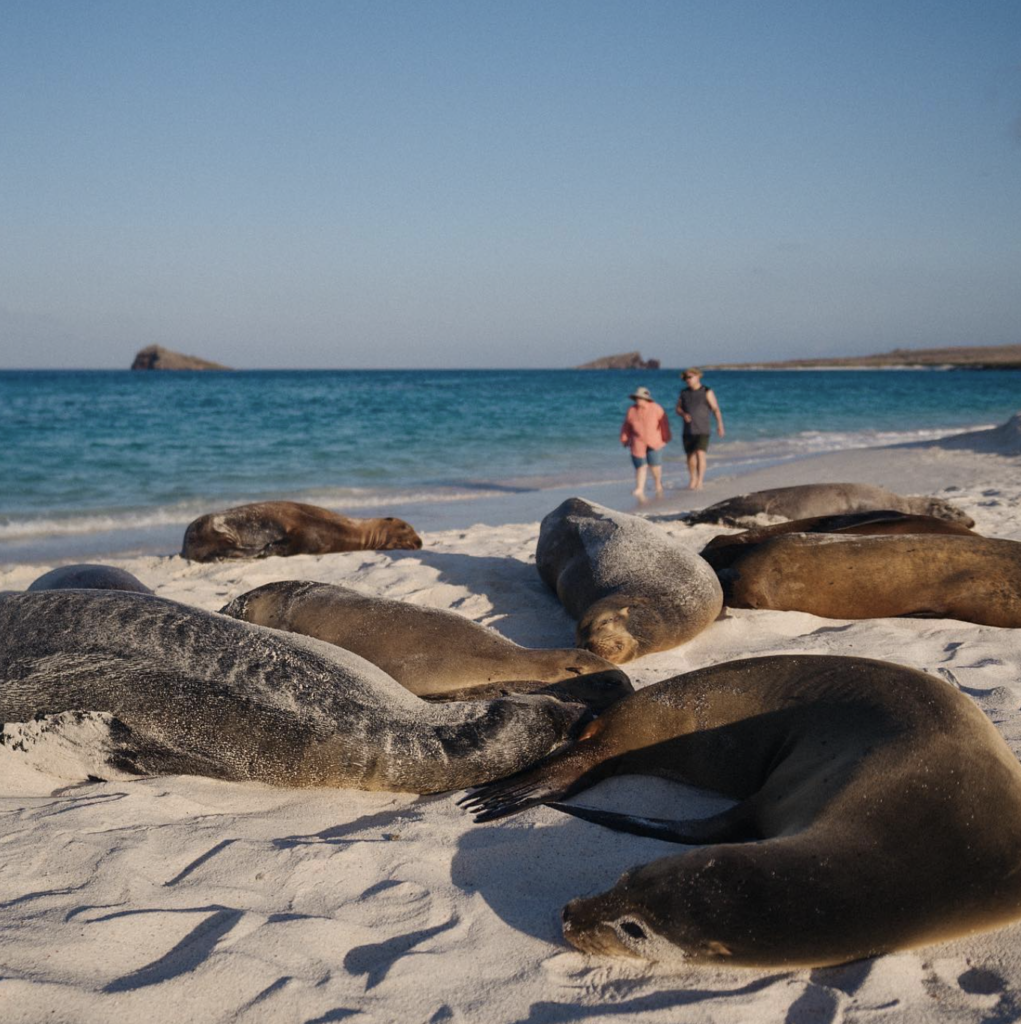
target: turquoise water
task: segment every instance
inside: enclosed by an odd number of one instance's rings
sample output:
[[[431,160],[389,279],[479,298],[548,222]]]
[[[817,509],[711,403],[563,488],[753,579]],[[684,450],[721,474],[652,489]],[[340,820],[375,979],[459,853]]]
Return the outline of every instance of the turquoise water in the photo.
[[[357,515],[435,505],[434,527],[472,522],[471,499],[630,478],[631,467],[616,435],[634,387],[644,383],[670,412],[681,384],[676,371],[260,371],[216,373],[175,373],[115,371],[6,371],[0,379],[0,559],[21,558],[34,543],[63,554],[102,549],[112,535],[159,536],[158,549],[196,514],[265,497],[305,500]],[[909,440],[1003,422],[1021,406],[1021,371],[829,371],[793,372],[717,371],[704,377],[719,397],[727,429],[726,441],[712,440],[711,472],[747,468],[818,451]],[[677,442],[666,449],[677,487],[683,485],[683,454]]]

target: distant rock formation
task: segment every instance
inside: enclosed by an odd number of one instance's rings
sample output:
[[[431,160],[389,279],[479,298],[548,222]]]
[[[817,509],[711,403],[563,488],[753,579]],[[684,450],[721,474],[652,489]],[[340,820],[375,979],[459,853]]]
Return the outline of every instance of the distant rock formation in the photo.
[[[158,345],[151,345],[138,352],[131,367],[132,370],[227,370],[231,368],[220,364],[168,350]]]
[[[625,369],[658,370],[661,365],[659,360],[655,359],[643,360],[639,350],[627,353],[600,358],[575,368],[584,370],[595,369]]]
[[[967,346],[924,349],[896,349],[887,353],[856,357],[806,358],[769,362],[706,365],[706,369],[812,369],[857,368],[865,369],[910,367],[915,368],[1021,369],[1021,344],[996,346]]]

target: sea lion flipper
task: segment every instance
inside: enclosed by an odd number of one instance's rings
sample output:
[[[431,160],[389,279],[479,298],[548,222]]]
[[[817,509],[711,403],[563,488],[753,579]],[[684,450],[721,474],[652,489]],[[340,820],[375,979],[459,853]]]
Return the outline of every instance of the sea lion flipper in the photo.
[[[569,805],[551,801],[546,805],[562,812],[603,826],[613,830],[688,845],[699,845],[740,841],[758,837],[753,834],[747,803],[742,803],[719,814],[701,819],[673,820],[646,817],[596,809],[590,807]]]

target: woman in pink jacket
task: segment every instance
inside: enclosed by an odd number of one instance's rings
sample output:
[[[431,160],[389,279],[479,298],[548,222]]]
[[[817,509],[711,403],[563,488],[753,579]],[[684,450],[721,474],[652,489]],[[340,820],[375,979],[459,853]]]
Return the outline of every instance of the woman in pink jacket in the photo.
[[[621,443],[630,448],[631,458],[636,471],[636,486],[633,492],[639,501],[643,501],[647,472],[647,468],[651,467],[656,495],[662,497],[662,448],[672,439],[667,416],[663,408],[653,400],[647,387],[639,387],[629,396],[635,403],[629,408],[621,430]]]

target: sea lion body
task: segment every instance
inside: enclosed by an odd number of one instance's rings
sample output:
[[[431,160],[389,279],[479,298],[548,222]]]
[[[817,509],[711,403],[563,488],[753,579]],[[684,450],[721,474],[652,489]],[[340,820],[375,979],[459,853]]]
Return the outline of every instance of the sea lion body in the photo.
[[[825,617],[849,619],[901,616],[938,616],[1003,627],[1021,627],[1021,542],[972,536],[912,535],[888,536],[853,536],[810,534],[786,534],[748,547],[719,572],[728,607],[802,611]]]
[[[27,589],[31,592],[46,590],[65,589],[90,589],[113,590],[151,594],[152,590],[130,573],[120,568],[97,564],[75,564],[56,568],[44,574],[31,583]]]
[[[287,501],[273,501],[248,504],[201,516],[186,527],[181,556],[194,562],[234,558],[261,558],[273,555],[319,554],[360,550],[418,549],[422,546],[421,538],[407,522],[394,518],[350,518],[317,506]]]
[[[563,910],[564,936],[584,952],[767,967],[814,966],[839,963],[999,926],[1021,916],[1021,765],[987,718],[967,696],[941,680],[905,667],[867,659],[823,656],[771,656],[719,664],[645,687],[608,710],[571,747],[515,778],[492,784],[468,799],[483,821],[570,796],[613,774],[652,774],[712,789],[740,802],[727,811],[703,820],[669,822],[559,805],[553,806],[614,827],[700,847],[635,868],[603,895],[574,900]]]
[[[545,696],[514,696],[487,702],[428,705],[373,665],[353,654],[313,639],[266,629],[152,596],[111,591],[60,590],[11,596],[0,603],[0,721],[17,722],[73,710],[114,714],[130,731],[130,743],[121,745],[120,760],[145,774],[185,773],[290,786],[329,786],[433,793],[470,784],[472,779],[497,778],[547,754],[570,733],[583,709]]]
[[[863,511],[890,510],[937,517],[973,526],[975,522],[963,512],[943,499],[929,496],[904,497],[879,486],[856,483],[820,483],[769,489],[734,497],[708,507],[688,517],[688,524],[717,523],[722,525],[751,527],[762,525],[758,517],[769,516],[793,520]]]
[[[349,650],[375,664],[420,698],[472,699],[512,692],[530,692],[540,689],[598,710],[634,690],[628,678],[610,663],[589,652],[577,649],[537,650],[525,648],[456,613],[363,594],[346,587],[308,581],[284,581],[265,585],[234,598],[220,613],[263,626],[311,636]]]
[[[838,533],[842,535],[938,534],[979,536],[962,523],[928,515],[913,514],[887,510],[878,510],[800,519],[746,530],[741,533],[715,536],[699,553],[717,571],[727,567],[750,546],[787,533]]]
[[[579,498],[568,499],[542,520],[535,561],[542,578],[578,622],[576,644],[618,664],[652,652],[668,649],[690,640],[713,621],[722,610],[722,592],[713,570],[704,560],[671,539],[660,528],[640,517],[614,511]]]

